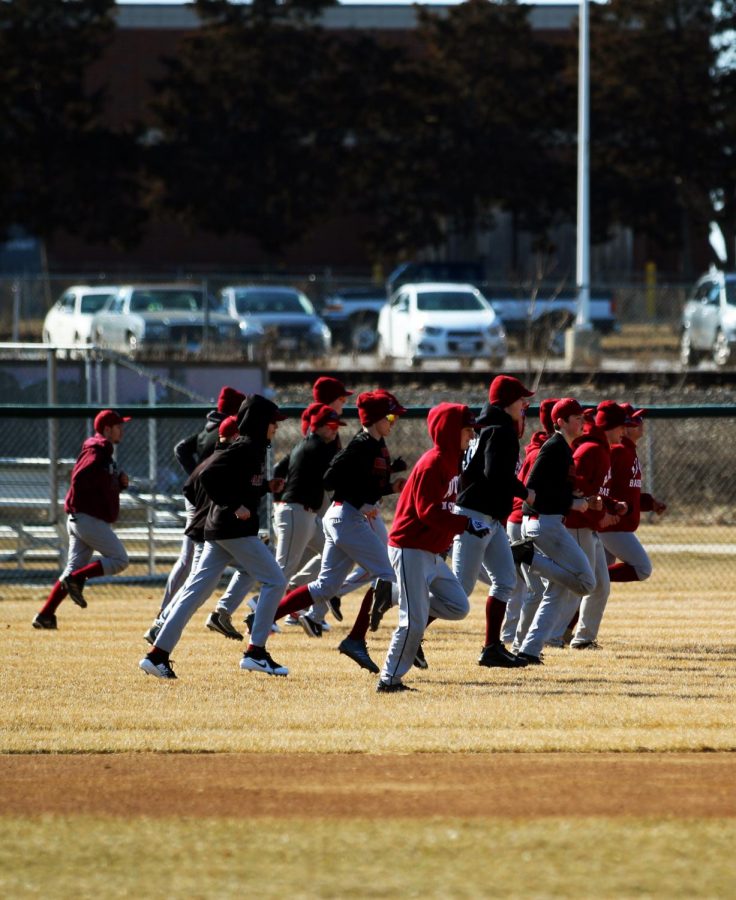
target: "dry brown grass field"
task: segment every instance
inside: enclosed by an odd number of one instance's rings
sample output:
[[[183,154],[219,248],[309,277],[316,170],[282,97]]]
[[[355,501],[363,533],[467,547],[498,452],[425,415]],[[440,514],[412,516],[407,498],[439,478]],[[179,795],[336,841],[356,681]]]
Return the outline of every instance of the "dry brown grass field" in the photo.
[[[406,695],[376,695],[375,680],[335,650],[357,608],[357,594],[345,599],[346,620],[317,641],[292,628],[271,638],[271,653],[290,668],[289,678],[269,678],[238,670],[241,646],[203,628],[209,604],[196,614],[174,655],[179,680],[168,684],[143,675],[136,666],[146,647],[141,636],[156,610],[159,592],[151,589],[88,589],[89,609],[61,606],[58,632],[36,632],[29,626],[41,592],[0,602],[0,893],[9,897],[159,896],[230,897],[249,889],[267,897],[421,896],[444,897],[732,896],[736,890],[736,771],[734,705],[736,682],[736,596],[729,559],[692,560],[697,591],[684,587],[671,558],[662,553],[649,583],[614,587],[596,651],[546,650],[544,666],[515,671],[481,669],[475,662],[482,642],[483,593],[476,590],[471,616],[463,623],[433,623],[424,645],[430,667],[406,678],[417,691]],[[382,663],[393,617],[368,642],[375,660]]]

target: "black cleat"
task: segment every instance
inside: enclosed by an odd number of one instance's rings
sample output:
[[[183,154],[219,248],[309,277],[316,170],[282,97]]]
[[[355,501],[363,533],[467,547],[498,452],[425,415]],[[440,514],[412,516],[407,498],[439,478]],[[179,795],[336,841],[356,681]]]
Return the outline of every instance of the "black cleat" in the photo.
[[[55,614],[46,614],[38,613],[32,621],[32,627],[41,630],[57,630],[57,620]]]
[[[534,554],[534,545],[532,540],[525,539],[511,542],[511,550],[515,565],[518,566],[522,564],[531,565]]]
[[[371,658],[368,652],[366,642],[353,639],[348,637],[343,640],[338,647],[339,652],[349,657],[361,667],[374,674],[378,674],[380,669]]]
[[[314,638],[321,638],[323,633],[323,625],[306,614],[299,616],[299,622],[308,636]]]
[[[205,623],[207,628],[217,632],[230,639],[241,641],[243,640],[243,634],[238,631],[232,624],[231,617],[227,612],[220,610],[216,610],[209,615]]]
[[[255,614],[256,613],[252,612],[245,617],[244,622],[247,628],[248,634],[252,634],[252,630],[255,618]]]
[[[377,692],[393,693],[406,692],[414,692],[416,689],[410,687],[402,682],[390,683],[379,680],[376,689]]]
[[[478,665],[486,667],[517,668],[525,667],[528,664],[518,656],[515,656],[507,651],[503,644],[499,643],[491,644],[484,647],[478,661]]]
[[[534,656],[534,655],[521,652],[517,653],[517,659],[525,661],[529,665],[542,665],[543,663],[541,656]]]
[[[385,614],[392,607],[392,583],[384,580],[378,579],[374,591],[373,603],[370,613],[370,629],[373,633],[377,630]]]
[[[152,646],[154,645],[157,637],[163,625],[156,619],[144,634],[144,640]]]
[[[343,621],[343,615],[341,609],[341,597],[332,597],[326,601],[328,608],[335,619],[340,622]]]
[[[84,582],[69,576],[61,581],[62,586],[66,589],[70,597],[75,604],[82,608],[86,608],[88,604],[83,595]]]
[[[413,665],[418,668],[424,670],[428,669],[428,663],[424,654],[422,643],[420,643],[414,660]]]

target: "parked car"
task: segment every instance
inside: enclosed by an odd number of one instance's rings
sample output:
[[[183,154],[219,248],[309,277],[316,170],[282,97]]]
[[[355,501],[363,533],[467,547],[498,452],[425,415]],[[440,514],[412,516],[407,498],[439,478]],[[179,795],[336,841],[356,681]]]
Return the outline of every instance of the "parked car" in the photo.
[[[379,313],[388,300],[385,290],[382,286],[344,288],[331,294],[326,297],[321,313],[324,320],[331,330],[333,341],[338,342],[348,349],[362,353],[374,352],[378,338],[377,329]]]
[[[379,354],[384,358],[406,358],[411,365],[418,365],[428,359],[454,358],[466,363],[478,358],[495,368],[501,367],[507,353],[506,333],[500,318],[479,290],[470,284],[438,283],[405,284],[398,289],[379,315],[378,330]]]
[[[264,330],[266,347],[275,355],[290,355],[307,354],[313,356],[322,356],[331,350],[331,333],[327,326],[317,314],[309,299],[303,292],[289,286],[233,285],[223,288],[220,294],[223,309],[234,319],[241,323],[255,323]]]
[[[85,345],[92,342],[92,323],[94,315],[102,309],[113,297],[116,289],[112,286],[96,287],[84,285],[76,285],[67,289],[54,304],[46,315],[42,328],[42,338],[44,343],[60,346]]]
[[[681,325],[680,356],[683,366],[696,365],[703,357],[710,356],[720,368],[733,363],[736,356],[736,273],[713,270],[697,281],[683,309]]]
[[[202,287],[196,285],[150,284],[120,286],[102,311],[94,316],[92,326],[94,342],[102,346],[131,353],[147,350],[176,353],[200,351],[205,342],[205,335],[219,350],[225,345],[240,356],[247,348],[247,343],[242,339],[240,327],[227,315],[214,309],[205,310],[205,302],[211,303]]]

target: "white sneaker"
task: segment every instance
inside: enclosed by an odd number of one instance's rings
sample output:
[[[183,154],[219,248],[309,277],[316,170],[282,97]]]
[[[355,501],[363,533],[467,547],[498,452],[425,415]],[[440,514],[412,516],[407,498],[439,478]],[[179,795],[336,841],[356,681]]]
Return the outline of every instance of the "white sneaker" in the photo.
[[[155,665],[147,656],[139,661],[139,668],[147,674],[164,679],[176,679],[177,677],[173,670],[171,660],[167,663],[163,662]]]
[[[244,655],[240,662],[240,668],[244,670],[259,672],[270,675],[283,676],[288,675],[288,668],[277,663],[272,658],[266,651],[263,651],[256,656],[253,655],[253,651],[247,651]]]
[[[300,626],[299,614],[294,615],[289,615],[284,618],[284,625],[289,626]],[[303,610],[301,614],[305,614]]]
[[[319,624],[321,624],[322,630],[323,632],[327,632],[331,630],[331,625],[325,620],[324,620]]]
[[[274,622],[271,626],[271,633],[273,633],[277,634],[281,633],[281,629],[279,625],[278,624]]]

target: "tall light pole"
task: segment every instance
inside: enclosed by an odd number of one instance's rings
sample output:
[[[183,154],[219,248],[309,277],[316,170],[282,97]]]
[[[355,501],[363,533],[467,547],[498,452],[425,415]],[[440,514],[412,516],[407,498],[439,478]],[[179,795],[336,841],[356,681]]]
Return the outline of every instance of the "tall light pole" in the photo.
[[[580,0],[579,27],[578,115],[577,196],[576,278],[577,294],[577,313],[575,325],[575,331],[586,331],[590,329],[590,246],[589,223],[589,119],[590,103],[589,80],[589,0]]]

